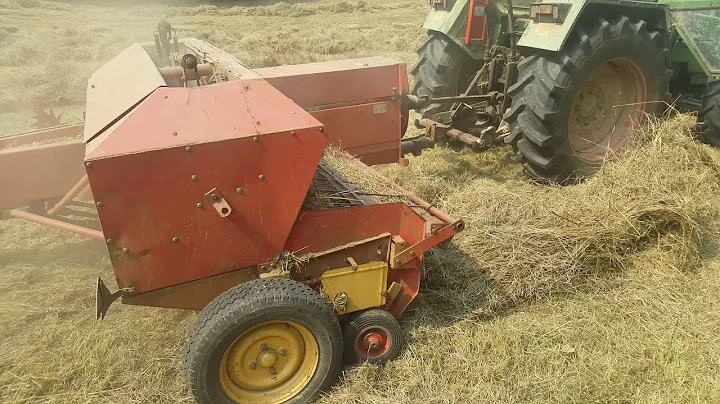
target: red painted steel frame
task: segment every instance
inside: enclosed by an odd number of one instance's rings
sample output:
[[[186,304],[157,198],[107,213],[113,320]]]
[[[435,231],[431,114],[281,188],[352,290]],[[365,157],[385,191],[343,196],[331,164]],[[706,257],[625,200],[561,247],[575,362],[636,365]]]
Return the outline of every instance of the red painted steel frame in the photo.
[[[63,126],[61,127],[27,133],[0,139],[0,210],[27,206],[36,201],[59,200],[85,175],[82,163],[85,151],[85,146],[79,137],[81,126]]]
[[[406,129],[408,112],[401,104],[401,95],[409,92],[405,64],[385,58],[373,57],[368,58],[256,69],[255,71],[276,88],[325,124],[328,136],[328,143],[343,148],[369,165],[400,162],[400,140]]]
[[[87,161],[92,163],[87,172],[95,198],[102,206],[97,210],[106,238],[112,240],[108,246],[119,288],[133,287],[137,294],[265,263],[281,250],[292,228],[325,146],[326,138],[319,122],[263,80],[235,81],[194,88],[158,88],[136,107],[119,123],[89,142]],[[220,215],[207,195],[212,191],[231,209],[226,218]]]

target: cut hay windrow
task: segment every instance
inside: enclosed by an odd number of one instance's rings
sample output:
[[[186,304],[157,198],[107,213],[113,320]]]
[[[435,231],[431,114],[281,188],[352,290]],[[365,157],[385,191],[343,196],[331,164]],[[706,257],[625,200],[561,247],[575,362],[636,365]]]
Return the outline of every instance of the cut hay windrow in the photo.
[[[720,166],[716,153],[690,136],[695,117],[680,116],[667,121],[653,121],[640,131],[629,149],[584,183],[563,187],[549,187],[525,183],[505,184],[478,178],[456,183],[427,175],[430,170],[425,160],[413,161],[409,169],[393,167],[385,168],[397,181],[410,189],[428,188],[427,181],[451,189],[441,201],[434,195],[419,195],[466,222],[466,231],[457,236],[450,250],[430,253],[429,267],[440,272],[428,275],[431,281],[426,287],[441,290],[454,297],[442,305],[464,307],[474,295],[486,300],[480,305],[491,311],[521,300],[534,299],[571,287],[589,276],[621,270],[642,250],[671,236],[676,254],[674,264],[684,269],[697,267],[701,260],[703,245],[711,237],[709,223],[717,214],[717,207],[712,198],[717,195]],[[380,194],[392,193],[390,186],[380,182],[370,169],[330,148],[325,158],[331,161],[334,169],[361,189]],[[447,158],[453,150],[433,150],[432,171]]]

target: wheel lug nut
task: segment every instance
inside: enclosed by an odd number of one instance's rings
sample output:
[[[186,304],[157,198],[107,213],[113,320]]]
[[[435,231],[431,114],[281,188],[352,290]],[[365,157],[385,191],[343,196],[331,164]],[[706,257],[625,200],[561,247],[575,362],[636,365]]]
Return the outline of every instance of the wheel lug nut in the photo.
[[[260,345],[260,349],[262,350],[266,350],[267,348],[267,344],[264,344],[264,343]]]
[[[286,354],[286,350],[285,349],[281,349],[278,351],[279,355],[284,356]]]
[[[249,368],[252,370],[256,369],[257,365],[255,362],[251,362],[249,365]]]
[[[270,369],[269,367],[269,372],[271,375],[275,375],[276,373],[275,369],[273,368],[275,367],[271,367]]]

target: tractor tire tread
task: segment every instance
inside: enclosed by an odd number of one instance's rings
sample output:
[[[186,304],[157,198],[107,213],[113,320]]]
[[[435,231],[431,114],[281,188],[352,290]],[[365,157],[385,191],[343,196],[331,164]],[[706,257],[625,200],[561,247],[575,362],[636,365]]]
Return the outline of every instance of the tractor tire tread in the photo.
[[[577,28],[571,36],[562,50],[554,53],[539,53],[525,58],[518,65],[520,79],[507,92],[512,98],[512,105],[506,112],[504,118],[510,125],[510,131],[517,142],[517,147],[522,156],[524,168],[527,175],[542,182],[562,183],[574,177],[583,167],[577,162],[562,137],[555,128],[568,123],[563,118],[566,99],[578,71],[584,68],[594,53],[620,39],[631,42],[656,47],[657,60],[663,60],[668,50],[661,43],[661,33],[654,31],[648,31],[646,22],[642,20],[632,21],[626,16],[621,16],[612,21],[602,17],[596,17],[591,23]],[[658,92],[661,97],[668,97],[667,86],[672,71],[664,68],[661,74],[666,89]],[[654,69],[661,69],[655,65]]]
[[[707,143],[715,147],[720,147],[720,79],[708,83],[702,99],[702,107],[699,113],[698,121],[703,122],[702,133],[702,140]]]

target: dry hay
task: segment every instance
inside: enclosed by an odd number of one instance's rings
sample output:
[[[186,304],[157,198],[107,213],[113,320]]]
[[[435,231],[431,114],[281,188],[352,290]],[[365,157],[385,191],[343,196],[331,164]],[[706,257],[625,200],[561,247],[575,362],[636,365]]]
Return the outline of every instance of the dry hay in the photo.
[[[330,403],[415,403],[605,401],[720,402],[720,310],[720,269],[714,251],[718,177],[718,152],[692,141],[687,130],[691,117],[650,126],[632,148],[586,183],[564,188],[537,186],[520,179],[518,165],[507,162],[505,148],[482,154],[438,148],[412,159],[409,167],[390,166],[378,168],[383,174],[468,224],[449,249],[427,253],[421,293],[401,321],[409,341],[401,357],[384,367],[364,366],[350,370],[324,401]],[[0,133],[24,131],[32,120],[21,112],[37,98],[83,98],[88,75],[132,42],[146,41],[159,18],[169,18],[183,35],[204,37],[254,67],[378,55],[415,63],[414,49],[424,38],[425,2],[407,0],[351,2],[320,1],[264,7],[197,7],[180,9],[136,1],[137,7],[94,7],[83,4],[29,0],[0,0],[0,108],[14,111],[0,113]],[[0,224],[0,402],[80,403],[168,403],[191,402],[182,382],[182,343],[196,315],[182,311],[113,305],[105,322],[92,321],[94,277],[114,283],[104,244],[16,220]],[[80,119],[80,112],[63,113],[65,123]],[[354,178],[365,190],[373,186]]]

